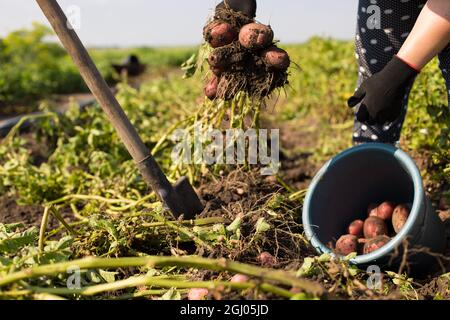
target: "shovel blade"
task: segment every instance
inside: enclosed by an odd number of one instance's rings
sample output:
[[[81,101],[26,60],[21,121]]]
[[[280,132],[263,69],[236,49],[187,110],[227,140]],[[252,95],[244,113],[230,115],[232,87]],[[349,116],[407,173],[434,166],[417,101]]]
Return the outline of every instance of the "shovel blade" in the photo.
[[[194,219],[196,215],[200,214],[204,209],[204,207],[199,198],[197,194],[187,178],[188,177],[183,177],[178,180],[174,187],[174,191],[179,202],[179,205],[182,209],[185,219],[189,220],[190,219]]]

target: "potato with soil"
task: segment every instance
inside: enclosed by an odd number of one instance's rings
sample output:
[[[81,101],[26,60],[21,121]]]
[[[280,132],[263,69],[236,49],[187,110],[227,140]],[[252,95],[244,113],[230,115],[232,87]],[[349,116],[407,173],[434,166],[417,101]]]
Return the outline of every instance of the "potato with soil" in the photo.
[[[364,246],[363,252],[364,254],[368,254],[373,252],[385,246],[391,239],[387,236],[381,235],[383,236],[378,236],[367,241]]]
[[[348,233],[355,236],[359,238],[362,238],[364,235],[364,221],[360,220],[354,220],[350,225],[348,229]]]
[[[272,70],[286,71],[289,67],[291,62],[288,54],[286,51],[275,46],[272,46],[262,52],[261,56],[263,61],[268,68]]]
[[[204,89],[205,96],[209,98],[210,100],[214,100],[217,98],[218,88],[219,79],[215,76],[213,76],[207,84]]]
[[[406,223],[409,217],[410,211],[407,205],[398,205],[393,212],[392,223],[394,230],[397,234],[399,233]]]
[[[260,50],[266,48],[272,44],[274,37],[274,33],[270,26],[268,26],[258,23],[251,23],[246,25],[240,30],[239,37],[239,41],[244,48],[252,50]]]
[[[271,267],[275,266],[277,264],[277,260],[273,255],[268,252],[263,252],[257,257],[257,261],[261,263],[262,266]]]
[[[354,252],[358,252],[358,239],[356,236],[352,235],[345,235],[340,238],[339,239],[336,244],[336,252],[341,255],[346,256]]]
[[[378,236],[388,235],[388,229],[386,224],[385,221],[380,218],[376,217],[370,217],[365,221],[364,226],[364,235],[366,239],[370,239],[374,238]]]
[[[208,62],[211,68],[217,68],[223,71],[225,70],[232,71],[232,68],[229,68],[234,64],[243,63],[246,55],[245,52],[240,51],[236,46],[230,45],[232,46],[226,46],[217,48],[212,52],[208,58]]]
[[[387,201],[380,204],[377,209],[377,217],[378,217],[386,221],[392,219],[393,213],[395,208],[395,204],[391,202]]]
[[[237,40],[238,34],[231,25],[225,22],[219,21],[213,21],[207,25],[204,29],[204,36],[205,40],[209,43],[212,48],[216,48],[225,46],[231,44],[233,41]]]
[[[210,54],[208,61],[211,71],[218,79],[218,88],[214,95],[214,81],[207,85],[210,99],[219,99],[228,100],[232,99],[240,92],[244,92],[253,99],[261,100],[269,96],[275,90],[289,84],[287,71],[291,62],[287,52],[273,45],[274,33],[270,26],[257,23],[253,18],[257,3],[253,0],[236,0],[232,5],[226,1],[217,6],[213,22],[208,23],[204,30],[204,37],[214,49]],[[246,15],[249,11],[253,14]]]

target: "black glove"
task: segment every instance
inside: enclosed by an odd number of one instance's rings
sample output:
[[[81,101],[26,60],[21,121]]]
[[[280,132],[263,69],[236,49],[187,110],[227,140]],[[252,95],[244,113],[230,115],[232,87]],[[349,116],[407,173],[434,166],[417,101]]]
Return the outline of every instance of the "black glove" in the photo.
[[[396,56],[391,60],[382,71],[374,75],[370,78],[363,82],[359,89],[355,93],[348,101],[349,107],[353,108],[362,102],[356,115],[358,121],[370,124],[382,124],[396,120],[401,114],[403,105],[403,101],[408,87],[413,81],[419,72],[401,59]]]
[[[257,6],[256,0],[224,0],[215,8],[218,9],[222,8],[226,5],[231,9],[237,12],[240,12],[246,15],[251,18],[255,18],[256,14]]]

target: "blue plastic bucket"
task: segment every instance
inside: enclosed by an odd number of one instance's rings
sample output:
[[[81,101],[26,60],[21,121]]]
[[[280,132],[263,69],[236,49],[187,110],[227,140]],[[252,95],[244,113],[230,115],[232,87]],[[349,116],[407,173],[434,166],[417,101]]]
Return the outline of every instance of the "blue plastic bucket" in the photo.
[[[405,152],[390,145],[382,144],[364,144],[345,151],[329,161],[319,172],[313,180],[306,197],[303,212],[303,224],[306,235],[319,254],[333,252],[327,245],[334,242],[342,235],[347,233],[347,228],[352,221],[359,219],[365,220],[367,216],[367,208],[370,203],[380,203],[385,201],[412,204],[410,216],[405,226],[389,243],[380,249],[370,254],[358,256],[350,262],[361,266],[376,265],[383,267],[397,265],[401,259],[401,253],[404,246],[404,240],[407,239],[410,248],[428,248],[430,252],[441,253],[445,248],[445,228],[425,194],[423,183],[419,170],[414,162]],[[417,253],[409,256],[408,261],[409,266],[421,271],[425,270],[434,259],[429,254]]]

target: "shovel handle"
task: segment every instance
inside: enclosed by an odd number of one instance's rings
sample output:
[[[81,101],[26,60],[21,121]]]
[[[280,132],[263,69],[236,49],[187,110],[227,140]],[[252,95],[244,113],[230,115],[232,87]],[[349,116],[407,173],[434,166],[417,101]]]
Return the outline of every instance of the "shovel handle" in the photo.
[[[182,213],[177,203],[173,188],[160,168],[128,118],[98,70],[90,56],[74,30],[71,26],[65,14],[59,5],[56,0],[36,0],[41,9],[53,28],[58,37],[79,70],[81,75],[89,88],[97,100],[132,157],[137,164],[142,175],[147,183],[157,194],[172,212],[176,216],[182,215]]]

